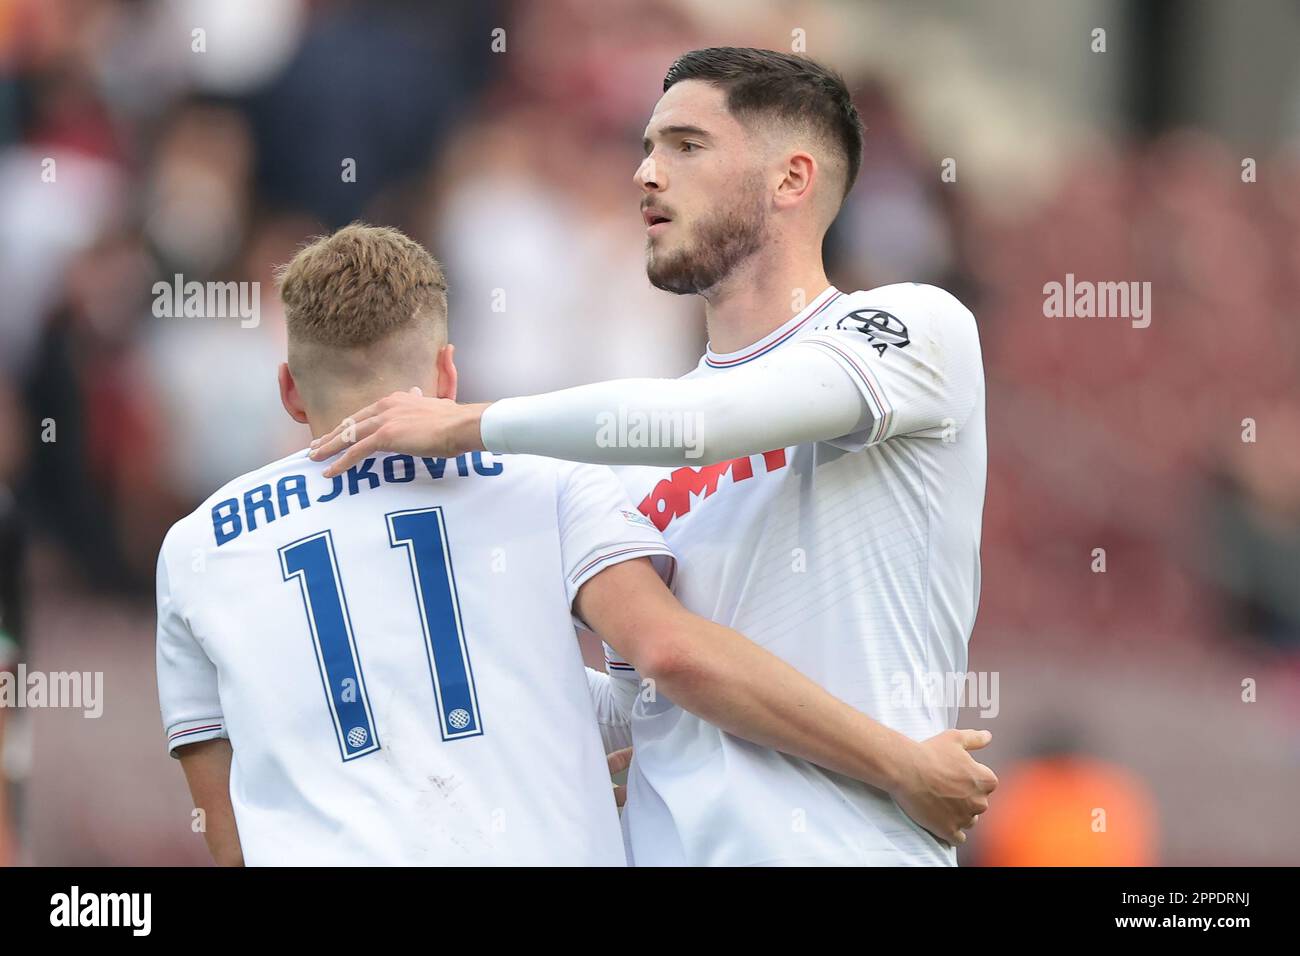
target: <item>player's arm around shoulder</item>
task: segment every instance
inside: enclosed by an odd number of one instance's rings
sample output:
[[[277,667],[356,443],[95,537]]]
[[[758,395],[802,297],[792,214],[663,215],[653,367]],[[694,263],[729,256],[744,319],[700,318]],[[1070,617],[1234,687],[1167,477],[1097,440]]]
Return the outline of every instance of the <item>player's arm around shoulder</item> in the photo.
[[[575,611],[661,694],[725,731],[860,780],[891,794],[912,818],[941,839],[953,844],[964,842],[966,830],[988,806],[988,795],[996,785],[996,776],[967,752],[988,744],[988,732],[948,731],[920,744],[887,727],[834,697],[794,668],[735,631],[690,613],[677,602],[645,558],[610,566],[581,585],[575,600]]]

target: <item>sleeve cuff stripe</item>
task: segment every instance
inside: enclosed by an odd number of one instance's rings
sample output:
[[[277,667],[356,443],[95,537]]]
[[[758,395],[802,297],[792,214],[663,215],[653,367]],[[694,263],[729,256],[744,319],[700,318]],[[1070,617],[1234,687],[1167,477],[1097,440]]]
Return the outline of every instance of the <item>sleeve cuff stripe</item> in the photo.
[[[888,426],[893,416],[892,406],[883,398],[883,389],[866,368],[851,354],[836,344],[824,339],[808,338],[807,342],[826,348],[843,358],[866,386],[869,392],[868,399],[875,407],[877,421],[873,428],[869,444],[879,441],[881,437],[888,433]]]
[[[217,723],[178,730],[172,733],[168,737],[168,741],[171,742],[183,737],[199,733],[220,730],[224,727],[222,723]]]
[[[575,583],[585,575],[589,570],[597,565],[615,558],[659,554],[673,556],[671,551],[663,547],[649,546],[630,547],[597,556],[571,575],[570,580]]]

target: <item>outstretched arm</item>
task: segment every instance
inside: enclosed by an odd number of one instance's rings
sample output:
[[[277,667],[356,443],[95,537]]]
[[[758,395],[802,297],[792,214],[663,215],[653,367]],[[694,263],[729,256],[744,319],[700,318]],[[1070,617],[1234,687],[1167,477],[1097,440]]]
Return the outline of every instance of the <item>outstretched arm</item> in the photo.
[[[797,341],[715,375],[674,380],[624,379],[484,405],[463,405],[397,393],[367,407],[313,444],[313,458],[321,461],[342,453],[324,472],[332,477],[379,450],[444,458],[475,450],[534,454],[606,465],[701,466],[799,444],[826,440],[850,451],[905,435],[954,441],[979,403],[983,388],[982,359],[974,315],[949,293],[931,286],[903,283],[863,293],[852,311],[811,331]]]
[[[809,345],[795,345],[725,374],[693,379],[631,379],[615,380],[487,404],[465,405],[412,393],[395,393],[360,411],[313,445],[312,459],[321,460],[344,453],[325,470],[326,477],[341,473],[379,450],[447,458],[473,450],[531,454],[599,464],[699,466],[807,442],[833,439],[861,428],[871,420],[870,408],[847,372],[825,350]]]

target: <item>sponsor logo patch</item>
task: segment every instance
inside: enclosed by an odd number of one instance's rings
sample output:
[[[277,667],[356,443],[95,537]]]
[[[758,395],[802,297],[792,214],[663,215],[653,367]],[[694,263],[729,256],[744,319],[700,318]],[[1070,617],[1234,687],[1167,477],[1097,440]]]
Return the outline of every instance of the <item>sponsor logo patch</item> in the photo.
[[[852,311],[835,322],[831,328],[861,332],[871,340],[871,346],[882,356],[888,346],[903,348],[911,343],[906,326],[899,318],[884,310],[867,308]]]

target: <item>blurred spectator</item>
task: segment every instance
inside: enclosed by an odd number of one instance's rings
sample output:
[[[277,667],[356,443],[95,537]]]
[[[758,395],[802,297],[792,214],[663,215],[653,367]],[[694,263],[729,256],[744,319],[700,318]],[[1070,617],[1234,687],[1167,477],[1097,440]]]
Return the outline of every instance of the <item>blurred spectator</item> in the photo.
[[[464,400],[473,401],[547,390],[609,378],[642,375],[675,377],[692,367],[704,342],[698,302],[652,289],[644,277],[644,226],[631,177],[638,161],[631,145],[611,143],[557,115],[537,109],[514,111],[505,123],[472,128],[454,145],[440,180],[444,188],[431,248],[442,258],[448,271],[452,341],[457,344]]]
[[[868,124],[866,156],[856,184],[833,228],[832,272],[844,276],[842,287],[865,288],[906,281],[935,283],[956,292],[954,225],[944,201],[951,193],[936,174],[937,164],[926,156],[888,91],[870,78],[856,84],[856,105]]]
[[[22,657],[21,641],[25,630],[25,609],[26,597],[24,576],[25,532],[11,484],[12,478],[20,463],[22,448],[17,440],[19,413],[16,399],[0,379],[0,673],[10,673]],[[6,706],[0,705],[0,867],[15,864],[18,856],[17,831],[11,805],[11,791],[15,786],[8,773],[7,746],[8,715]]]
[[[1228,461],[1211,503],[1212,533],[1208,569],[1226,593],[1227,624],[1232,632],[1246,634],[1274,648],[1291,652],[1300,651],[1300,449],[1300,410],[1289,402],[1269,408],[1250,428],[1252,441],[1243,441]],[[1263,438],[1257,433],[1260,428],[1268,430]]]
[[[66,270],[63,299],[47,321],[26,387],[25,399],[32,427],[27,428],[31,464],[21,491],[34,519],[60,543],[81,568],[89,588],[119,588],[141,583],[145,568],[123,565],[123,531],[130,526],[131,504],[141,487],[139,478],[152,472],[154,436],[149,408],[129,359],[138,318],[145,307],[152,264],[138,236],[122,233],[106,236],[74,259]]]
[[[192,278],[204,278],[229,265],[242,247],[254,203],[252,188],[253,144],[247,121],[239,111],[213,103],[193,101],[179,104],[158,137],[145,186],[142,212],[145,234],[160,261],[158,272],[169,279],[176,271]]]
[[[144,346],[143,369],[162,419],[160,424],[166,439],[158,451],[166,481],[161,489],[173,504],[169,510],[173,515],[201,500],[232,477],[305,447],[311,441],[308,432],[281,411],[277,387],[278,365],[285,360],[286,344],[282,311],[273,275],[274,266],[288,261],[304,238],[320,230],[319,224],[300,215],[266,218],[253,230],[248,246],[229,279],[257,283],[259,311],[255,321],[232,317],[152,319]]]
[[[977,832],[980,864],[990,866],[1150,866],[1158,864],[1156,805],[1146,785],[1133,772],[1080,752],[1062,739],[1041,745],[1041,755],[1022,760],[999,773],[999,786],[993,798],[997,807],[983,818]]]
[[[406,0],[382,0],[376,3],[345,2],[323,4],[306,29],[301,43],[285,70],[249,99],[249,113],[258,147],[259,183],[264,199],[273,205],[302,211],[334,228],[364,216],[371,203],[389,188],[417,181],[454,124],[468,114],[478,89],[491,77],[497,59],[491,51],[491,30],[504,22],[495,2],[432,5]],[[353,161],[355,176],[345,177],[344,162]]]

